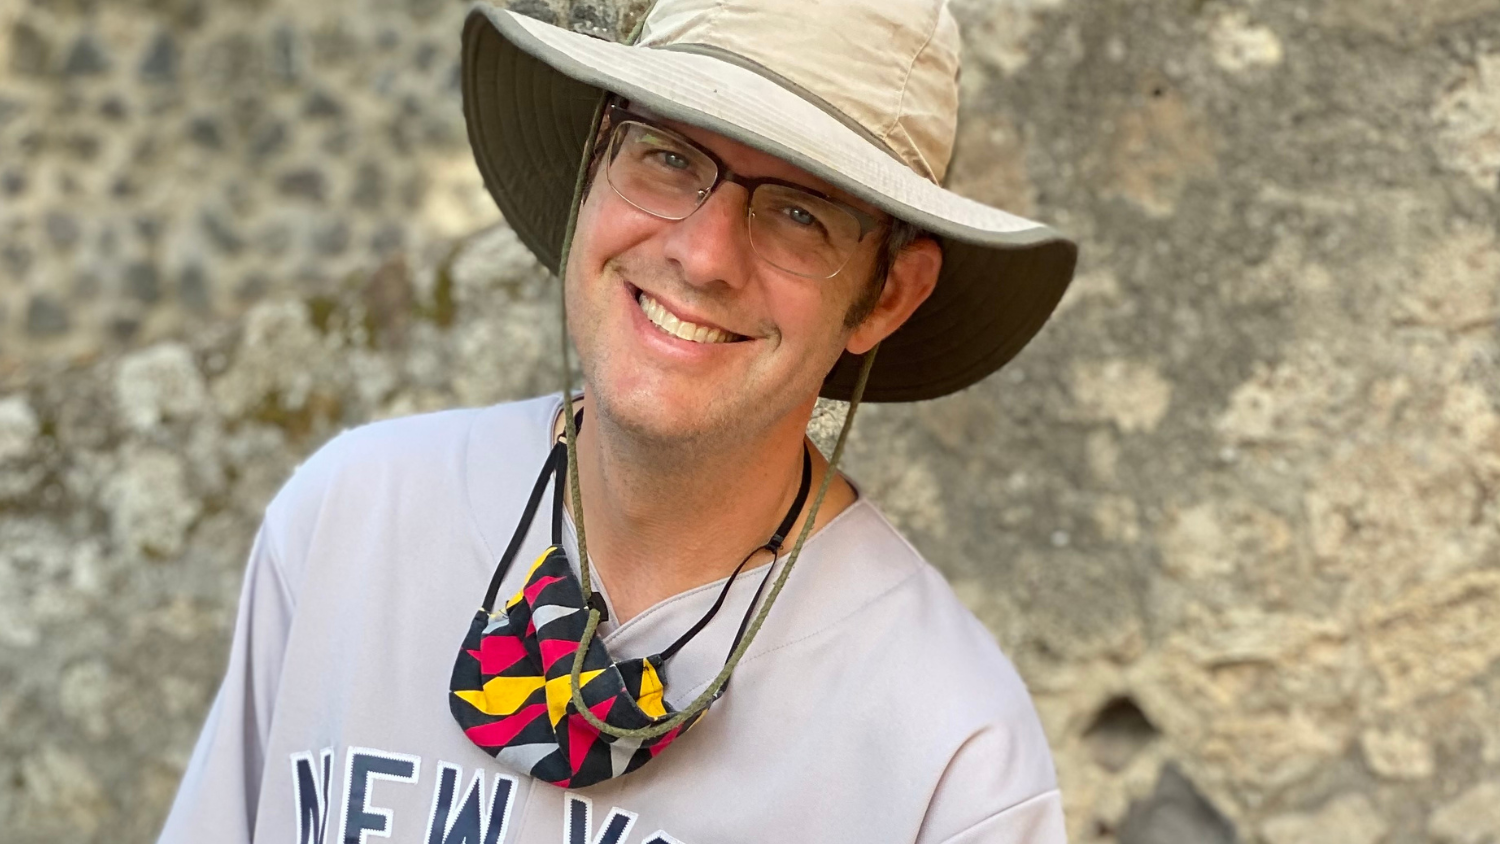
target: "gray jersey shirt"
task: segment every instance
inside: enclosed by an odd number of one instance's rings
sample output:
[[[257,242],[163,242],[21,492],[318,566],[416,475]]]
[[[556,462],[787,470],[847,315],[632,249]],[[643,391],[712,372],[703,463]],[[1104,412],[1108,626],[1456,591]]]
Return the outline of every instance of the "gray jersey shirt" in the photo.
[[[458,649],[550,447],[558,396],[484,409],[454,411],[373,424],[337,437],[303,465],[271,504],[250,557],[226,676],[197,744],[160,840],[163,844],[269,842],[360,844],[381,837],[403,844],[732,844],[744,842],[999,842],[1059,844],[1066,839],[1049,748],[1024,685],[988,633],[873,505],[862,498],[814,535],[726,693],[693,728],[638,772],[574,792],[507,772],[467,739],[449,713],[449,679]],[[679,708],[696,696],[719,671],[764,568],[737,579],[721,614],[666,665],[667,700]],[[723,581],[670,597],[623,624],[608,627],[603,640],[616,659],[645,656],[666,647],[703,615]],[[546,518],[538,518],[499,594],[511,596],[548,540]]]

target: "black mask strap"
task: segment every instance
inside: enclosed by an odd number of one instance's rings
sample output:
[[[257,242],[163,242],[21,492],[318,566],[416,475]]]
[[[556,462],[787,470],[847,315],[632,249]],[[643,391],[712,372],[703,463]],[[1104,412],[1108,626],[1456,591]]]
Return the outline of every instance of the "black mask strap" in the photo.
[[[546,459],[530,494],[521,518],[511,539],[501,556],[486,592],[482,606],[486,613],[493,612],[500,585],[529,530],[549,479],[555,477],[552,528],[552,545],[559,545],[561,541],[562,479],[565,473],[561,469],[566,460],[566,444],[560,437]],[[581,427],[583,412],[581,407],[575,415],[575,425]]]
[[[763,577],[729,648],[731,656],[744,636],[755,609],[758,605],[774,570],[775,556],[793,524],[791,519],[785,521],[766,547],[773,555],[772,563]],[[805,498],[810,488],[810,453],[804,452],[804,471],[801,490],[799,492],[799,500]],[[722,696],[732,678],[727,678],[715,698]]]
[[[551,542],[553,546],[562,547],[562,526],[565,496],[564,480],[566,475],[567,455],[567,445],[565,436],[559,437],[557,448],[562,449],[555,476],[551,525]],[[587,596],[587,606],[600,612],[600,622],[609,621],[609,614],[602,592],[593,589]],[[575,431],[581,430],[584,410],[580,407],[575,414]],[[588,565],[587,560],[582,560],[579,565]]]
[[[782,521],[766,544],[753,550],[732,572],[714,603],[704,616],[682,636],[658,655],[664,661],[672,657],[707,625],[721,608],[733,583],[748,562],[760,551],[767,550],[772,553],[772,564],[767,570],[774,568],[775,557],[806,502],[811,482],[811,460],[809,448],[805,442],[801,478],[798,493]],[[739,627],[731,652],[743,634],[766,585],[766,579],[763,579]]]

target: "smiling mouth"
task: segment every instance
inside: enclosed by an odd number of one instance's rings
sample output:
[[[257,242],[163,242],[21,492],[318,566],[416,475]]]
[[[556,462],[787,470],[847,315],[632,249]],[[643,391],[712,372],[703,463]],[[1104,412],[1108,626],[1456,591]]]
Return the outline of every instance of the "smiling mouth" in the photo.
[[[648,320],[662,332],[687,341],[704,344],[716,344],[738,342],[748,338],[714,327],[700,325],[678,318],[659,302],[643,291],[636,289],[635,296],[637,303]]]

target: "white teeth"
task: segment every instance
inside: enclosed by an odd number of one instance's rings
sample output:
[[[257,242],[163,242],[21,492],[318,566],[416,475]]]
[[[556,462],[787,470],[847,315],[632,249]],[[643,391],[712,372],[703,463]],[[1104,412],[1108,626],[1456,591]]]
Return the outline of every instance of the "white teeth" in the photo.
[[[720,329],[695,324],[678,318],[646,293],[642,292],[639,297],[638,302],[643,312],[652,323],[667,333],[692,342],[713,344],[729,342],[733,336]]]

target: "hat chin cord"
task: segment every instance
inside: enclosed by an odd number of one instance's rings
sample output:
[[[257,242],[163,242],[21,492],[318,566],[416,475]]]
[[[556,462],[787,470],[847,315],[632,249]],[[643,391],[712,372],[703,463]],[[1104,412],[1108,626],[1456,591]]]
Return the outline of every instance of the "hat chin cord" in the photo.
[[[581,642],[573,658],[570,679],[571,702],[576,711],[598,731],[616,738],[647,740],[667,734],[708,707],[719,697],[742,656],[747,652],[786,583],[813,528],[819,510],[836,472],[874,361],[879,343],[864,355],[852,394],[849,408],[829,460],[829,464],[784,567],[775,580],[762,605],[717,676],[691,703],[662,722],[641,728],[625,729],[607,724],[590,710],[581,695],[581,672],[602,616],[594,606],[577,462],[577,429],[571,385],[571,367],[567,327],[565,278],[579,210],[589,172],[593,145],[585,143],[559,259],[558,273],[561,302],[561,351],[568,485],[571,506],[575,515],[582,593],[589,615]],[[597,136],[607,96],[602,95],[593,115],[589,137]],[[641,30],[639,22],[628,43],[633,43]]]

